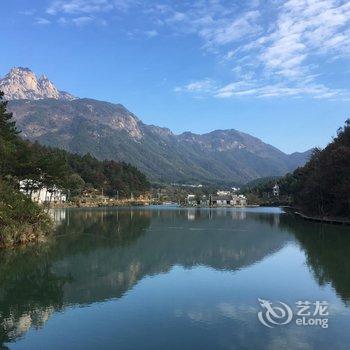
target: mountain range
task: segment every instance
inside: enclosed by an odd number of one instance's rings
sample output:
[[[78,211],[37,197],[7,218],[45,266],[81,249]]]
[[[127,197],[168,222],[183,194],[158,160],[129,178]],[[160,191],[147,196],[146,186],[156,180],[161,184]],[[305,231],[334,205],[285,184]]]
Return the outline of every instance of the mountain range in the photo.
[[[178,135],[165,128],[146,124],[122,105],[85,98],[76,98],[68,93],[60,91],[44,76],[37,79],[34,73],[27,68],[16,67],[0,81],[0,90],[4,91],[5,98],[9,100],[9,109],[13,113],[23,137],[47,145],[62,148],[68,151],[81,154],[90,153],[99,159],[111,159],[128,162],[136,166],[154,182],[211,183],[240,184],[262,177],[283,175],[306,163],[311,152],[287,154],[251,135],[232,129],[215,131],[201,135],[189,132]]]

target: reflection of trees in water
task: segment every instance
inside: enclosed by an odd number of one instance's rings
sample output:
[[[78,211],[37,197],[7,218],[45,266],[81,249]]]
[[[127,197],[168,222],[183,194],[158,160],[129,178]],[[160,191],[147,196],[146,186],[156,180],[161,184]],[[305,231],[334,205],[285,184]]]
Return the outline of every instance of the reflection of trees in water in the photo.
[[[350,228],[345,226],[340,226],[324,224],[320,224],[309,222],[291,215],[283,215],[281,218],[281,227],[287,227],[295,236],[306,253],[307,263],[315,278],[321,286],[327,283],[331,283],[336,292],[346,305],[350,306]]]
[[[150,217],[149,213],[140,211],[131,213],[130,211],[108,211],[104,209],[98,210],[91,209],[89,210],[78,210],[68,211],[66,219],[55,231],[55,236],[57,241],[55,251],[57,256],[62,255],[62,258],[77,253],[86,253],[99,247],[105,247],[122,246],[130,244],[143,234],[150,224]]]
[[[71,304],[85,304],[120,297],[144,277],[168,271],[175,265],[181,265],[187,268],[203,265],[220,270],[235,271],[246,267],[281,249],[291,238],[289,233],[293,233],[306,253],[308,264],[320,285],[330,282],[345,302],[349,302],[350,279],[350,237],[348,228],[315,224],[286,215],[235,210],[150,210],[144,209],[132,211],[122,210],[68,210],[56,230],[55,237],[46,244],[13,250],[0,251],[0,344],[20,337],[31,327],[41,327],[52,313]]]
[[[0,322],[0,344],[4,342],[10,341],[20,336],[28,330],[31,326],[40,327],[47,319],[54,309],[60,309],[62,306],[63,294],[62,287],[65,282],[65,279],[54,274],[50,268],[50,259],[47,259],[47,248],[43,246],[39,248],[30,247],[17,250],[10,250],[2,251],[0,255]]]
[[[38,328],[42,327],[54,311],[59,310],[64,306],[64,288],[72,282],[72,277],[70,273],[59,274],[52,268],[58,260],[64,264],[65,258],[71,255],[81,255],[86,256],[92,251],[101,247],[110,247],[129,244],[143,233],[149,224],[149,218],[143,215],[134,218],[129,215],[120,215],[116,218],[101,211],[93,214],[81,212],[74,212],[74,216],[67,227],[67,219],[61,223],[52,239],[45,244],[20,248],[12,250],[0,250],[0,350],[4,343],[12,341],[21,336],[31,327]]]
[[[227,210],[195,210],[190,212],[185,210],[124,210],[86,209],[67,211],[57,228],[53,239],[45,245],[29,247],[14,251],[3,251],[0,255],[1,262],[0,273],[1,341],[5,342],[14,339],[24,333],[31,326],[40,327],[54,310],[60,309],[69,304],[85,304],[120,297],[144,277],[168,271],[175,265],[181,265],[187,268],[203,265],[218,269],[232,271],[246,267],[281,249],[290,238],[288,233],[281,231],[279,224],[279,215]]]
[[[87,255],[71,254],[64,259],[55,263],[53,267],[57,274],[71,276],[71,282],[64,286],[65,303],[89,303],[122,296],[128,290],[146,275],[154,275],[168,271],[175,265],[181,265],[188,268],[199,265],[203,265],[218,269],[232,271],[249,266],[281,248],[289,238],[286,234],[281,233],[278,227],[271,229],[270,225],[262,224],[253,220],[244,221],[240,220],[233,221],[229,211],[226,215],[213,213],[210,218],[208,212],[196,212],[196,220],[188,220],[188,212],[183,210],[163,211],[144,211],[140,212],[152,216],[151,224],[146,234],[139,237],[133,244],[110,247],[95,247]]]

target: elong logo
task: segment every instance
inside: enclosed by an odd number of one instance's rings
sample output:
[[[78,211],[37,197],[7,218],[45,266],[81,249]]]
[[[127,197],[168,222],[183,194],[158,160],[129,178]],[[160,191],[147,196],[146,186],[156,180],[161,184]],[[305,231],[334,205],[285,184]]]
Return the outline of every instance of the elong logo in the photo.
[[[267,300],[262,299],[258,299],[262,308],[265,310],[258,313],[259,320],[265,327],[273,328],[273,325],[285,325],[291,322],[293,316],[293,312],[290,307],[286,304],[282,302],[278,302],[281,306],[273,306],[271,302]]]
[[[271,301],[259,298],[258,300],[263,310],[258,312],[258,319],[263,325],[269,328],[273,328],[277,326],[287,325],[292,321],[294,314],[297,316],[294,323],[298,326],[319,326],[323,328],[328,328],[328,320],[327,316],[329,315],[328,308],[328,302],[324,301],[316,301],[313,303],[309,301],[298,301],[295,303],[298,310],[294,313],[291,307],[286,303],[279,301],[274,305]]]

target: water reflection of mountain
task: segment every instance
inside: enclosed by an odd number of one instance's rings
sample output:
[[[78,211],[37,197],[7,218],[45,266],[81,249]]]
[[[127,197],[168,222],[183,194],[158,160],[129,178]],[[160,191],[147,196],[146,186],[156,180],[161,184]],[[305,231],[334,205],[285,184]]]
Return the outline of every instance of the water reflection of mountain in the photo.
[[[232,212],[218,212],[194,211],[195,220],[188,220],[188,212],[183,210],[161,211],[145,211],[132,212],[118,211],[119,221],[116,215],[110,214],[102,215],[100,219],[103,223],[99,222],[84,229],[83,221],[72,215],[70,225],[66,230],[71,230],[71,224],[75,225],[74,232],[77,232],[76,225],[82,225],[82,234],[89,237],[92,241],[78,239],[74,246],[84,243],[85,255],[81,248],[76,252],[72,252],[70,239],[62,239],[60,251],[64,252],[64,258],[54,261],[51,268],[55,275],[69,277],[69,283],[65,283],[63,287],[65,303],[89,303],[120,296],[146,275],[153,275],[168,271],[175,265],[181,265],[188,268],[199,265],[204,265],[217,269],[233,271],[255,263],[283,246],[288,239],[287,234],[283,234],[278,228],[252,219],[242,220],[232,220]],[[144,235],[136,234],[133,227],[125,216],[134,215],[133,220],[139,224],[142,217],[148,217],[149,227]],[[130,233],[121,236],[125,238],[122,244],[113,244],[110,238],[115,237],[117,225]],[[130,244],[124,244],[126,239],[130,240],[132,236],[136,239]],[[91,219],[96,220],[95,214]]]
[[[223,210],[212,211],[206,210],[159,210],[138,210],[134,211],[122,210],[72,210],[63,215],[59,215],[61,221],[54,238],[44,245],[24,248],[12,251],[1,251],[0,256],[0,304],[1,318],[0,339],[2,343],[18,337],[30,327],[40,327],[54,310],[58,310],[69,304],[85,304],[120,297],[145,276],[158,274],[169,270],[175,265],[181,265],[187,268],[200,265],[208,266],[216,269],[233,271],[243,268],[259,261],[268,255],[280,249],[291,237],[279,228],[279,215]]]
[[[290,232],[294,234],[301,246],[304,250],[307,258],[307,263],[315,278],[321,286],[330,283],[336,292],[346,305],[350,305],[350,228],[346,226],[342,226],[323,224],[319,224],[303,220],[290,215],[283,215],[281,218],[281,227],[287,228]]]

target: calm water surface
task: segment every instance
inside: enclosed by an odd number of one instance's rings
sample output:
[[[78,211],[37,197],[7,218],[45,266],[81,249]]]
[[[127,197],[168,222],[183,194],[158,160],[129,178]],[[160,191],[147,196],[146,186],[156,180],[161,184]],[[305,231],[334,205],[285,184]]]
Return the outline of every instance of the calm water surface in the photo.
[[[350,349],[350,228],[308,223],[276,209],[181,209],[150,208],[145,209],[83,209],[61,210],[55,212],[57,226],[54,238],[45,244],[0,252],[0,349],[178,349]],[[258,321],[258,312],[263,310],[258,298],[276,303],[283,301],[295,312],[297,301],[327,301],[329,305],[329,327],[295,325],[295,316],[289,324],[268,328]]]

